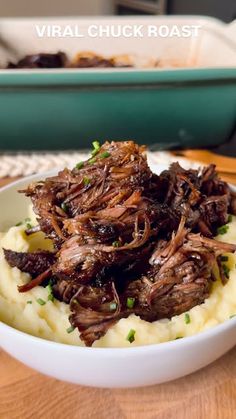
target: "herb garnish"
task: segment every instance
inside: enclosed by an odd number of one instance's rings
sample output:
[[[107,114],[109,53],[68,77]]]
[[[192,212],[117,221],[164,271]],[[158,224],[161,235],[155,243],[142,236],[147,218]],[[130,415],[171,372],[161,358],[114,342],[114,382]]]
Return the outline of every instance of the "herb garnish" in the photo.
[[[222,235],[227,233],[229,229],[229,226],[226,224],[222,226],[217,229],[217,233],[218,235]]]
[[[90,164],[94,164],[96,162],[96,158],[94,157],[90,159],[89,159],[88,163]]]
[[[35,300],[37,301],[37,303],[42,306],[46,304],[46,303],[43,299],[39,298]]]
[[[133,329],[130,329],[130,330],[126,338],[126,341],[127,339],[130,343],[134,342],[135,338],[135,333],[137,332]]]
[[[231,213],[228,217],[227,223],[228,221],[228,223],[232,222],[233,218],[232,214]]]
[[[28,304],[32,304],[32,300],[28,300],[27,303]]]
[[[62,202],[61,207],[62,210],[66,213],[68,211],[68,207],[66,203],[64,202]]]
[[[117,303],[116,302],[112,302],[111,304],[110,302],[110,310],[116,310],[117,306]]]
[[[46,288],[48,292],[48,301],[54,302],[52,301],[54,301],[54,297],[52,288],[52,284],[50,280],[48,284],[46,287]]]
[[[100,149],[100,145],[99,141],[93,141],[92,143],[93,147],[92,156],[94,156],[98,153]]]
[[[86,186],[90,183],[90,179],[89,178],[85,176],[83,179],[84,186],[85,184]]]
[[[229,274],[230,270],[228,266],[224,264],[222,264],[222,266],[223,272],[226,278],[229,279]]]
[[[81,170],[79,169],[83,168],[84,164],[84,162],[80,161],[82,162],[77,163],[75,167],[77,170]]]
[[[102,159],[109,157],[110,157],[110,153],[106,151],[102,153],[98,156]]]
[[[68,334],[72,333],[75,329],[75,327],[74,326],[70,326],[70,327],[66,329],[66,330]]]
[[[112,244],[113,247],[120,247],[120,245],[121,245],[119,241],[114,241]]]
[[[26,224],[26,228],[28,229],[32,228],[31,221],[32,220],[28,217],[23,220],[25,221],[21,221],[14,225],[16,226],[17,226],[17,227],[22,225],[25,224]]]
[[[189,313],[185,313],[185,323],[188,324],[192,321],[191,320]]]
[[[126,302],[127,308],[132,309],[134,307],[135,299],[134,297],[128,297]]]

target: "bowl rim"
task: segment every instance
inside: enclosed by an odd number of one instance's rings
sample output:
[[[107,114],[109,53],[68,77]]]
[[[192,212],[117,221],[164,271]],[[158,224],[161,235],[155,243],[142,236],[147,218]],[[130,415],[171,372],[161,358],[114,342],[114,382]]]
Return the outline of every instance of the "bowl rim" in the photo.
[[[106,356],[120,355],[121,357],[129,355],[140,355],[144,352],[148,352],[152,353],[157,351],[170,350],[176,347],[186,346],[187,347],[208,339],[214,338],[217,335],[227,331],[236,325],[236,313],[232,317],[227,319],[222,322],[203,331],[201,331],[193,335],[165,342],[129,347],[90,347],[74,345],[53,341],[29,334],[13,327],[0,320],[0,331],[2,329],[14,336],[24,339],[30,340],[36,344],[41,344],[53,348],[63,349],[63,350],[79,352],[90,354],[98,354]],[[34,179],[43,178],[55,174],[55,170],[44,172],[24,177],[4,186],[0,188],[0,196],[4,191],[13,189],[15,187],[24,183],[33,181]],[[229,184],[232,189],[236,192],[236,186]]]
[[[37,345],[43,345],[52,349],[61,349],[74,352],[82,353],[86,352],[86,354],[90,355],[94,353],[95,356],[96,354],[113,357],[113,355],[118,356],[137,355],[137,356],[147,352],[151,354],[154,352],[166,352],[175,348],[183,347],[186,349],[197,343],[199,344],[204,341],[215,337],[227,331],[236,326],[236,316],[224,321],[204,331],[201,331],[193,335],[165,342],[129,347],[90,347],[74,345],[53,341],[29,334],[6,324],[0,320],[0,331],[5,329],[6,333],[9,333],[17,338],[25,339]]]

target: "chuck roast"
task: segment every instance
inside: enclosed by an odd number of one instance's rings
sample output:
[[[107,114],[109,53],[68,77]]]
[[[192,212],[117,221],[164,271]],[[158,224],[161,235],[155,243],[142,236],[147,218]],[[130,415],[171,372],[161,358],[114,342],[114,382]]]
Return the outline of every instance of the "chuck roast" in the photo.
[[[66,54],[62,52],[57,52],[59,53],[42,53],[30,55],[27,55],[16,63],[9,62],[7,66],[8,69],[40,69],[45,68],[43,69],[61,68],[66,67],[67,62],[67,58]]]
[[[236,212],[236,198],[226,183],[219,179],[213,165],[201,170],[185,170],[176,163],[159,175],[153,174],[148,166],[144,147],[140,147],[132,141],[106,142],[101,148],[96,141],[91,158],[78,164],[73,170],[65,169],[57,175],[30,185],[22,192],[32,200],[34,210],[39,224],[37,228],[44,232],[54,243],[54,252],[17,253],[5,249],[5,256],[9,264],[31,275],[33,279],[27,284],[19,287],[19,292],[25,292],[37,285],[44,284],[52,278],[54,296],[65,303],[70,304],[71,312],[70,320],[72,325],[78,328],[82,339],[88,345],[92,345],[94,341],[106,333],[110,326],[119,319],[133,313],[148,321],[152,321],[182,313],[203,302],[209,295],[215,271],[218,271],[223,283],[227,280],[221,265],[220,255],[225,252],[235,252],[236,246],[219,242],[212,238],[218,228],[227,222],[229,211]],[[127,302],[130,298],[133,303],[131,308]],[[35,232],[28,230],[27,235]]]
[[[79,329],[81,333],[81,339],[85,341],[86,345],[90,345],[97,339],[103,335],[112,324],[119,319],[126,317],[133,313],[148,321],[153,321],[164,318],[168,318],[182,313],[203,302],[209,295],[212,283],[215,279],[215,273],[220,271],[221,266],[220,255],[225,252],[232,252],[236,250],[236,245],[222,243],[212,239],[206,239],[198,234],[189,233],[189,230],[184,227],[185,220],[182,219],[177,232],[172,237],[170,241],[160,240],[150,259],[150,268],[141,278],[121,284],[123,278],[117,278],[115,282],[110,282],[109,292],[107,286],[100,288],[88,286],[80,287],[71,299],[70,305],[72,312],[70,318],[71,324]],[[131,299],[135,302],[133,308],[127,308],[127,299]],[[111,303],[115,304],[115,310],[110,310]]]

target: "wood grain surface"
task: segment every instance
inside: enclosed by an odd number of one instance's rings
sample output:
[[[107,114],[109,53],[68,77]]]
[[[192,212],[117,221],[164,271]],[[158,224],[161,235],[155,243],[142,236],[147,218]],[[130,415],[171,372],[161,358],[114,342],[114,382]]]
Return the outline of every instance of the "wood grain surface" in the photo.
[[[0,351],[0,419],[28,419],[32,418],[59,419],[146,419],[236,419],[236,348],[219,360],[200,371],[181,379],[165,384],[150,387],[134,389],[100,389],[83,387],[69,384],[52,379],[35,372],[14,360],[2,351]]]
[[[0,419],[90,419],[202,419],[236,419],[236,347],[227,354],[209,366],[195,373],[181,379],[165,384],[150,387],[134,389],[100,389],[83,387],[69,384],[46,377],[30,369],[12,358],[0,349]],[[1,179],[0,186],[8,183],[14,179]]]

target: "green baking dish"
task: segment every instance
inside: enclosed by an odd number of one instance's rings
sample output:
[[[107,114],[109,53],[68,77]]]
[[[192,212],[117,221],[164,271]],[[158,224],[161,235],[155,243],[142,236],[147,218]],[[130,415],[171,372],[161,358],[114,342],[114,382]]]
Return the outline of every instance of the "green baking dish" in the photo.
[[[57,51],[60,47],[68,54],[85,49],[87,45],[96,52],[107,54],[134,51],[142,53],[155,51],[156,56],[171,56],[175,60],[181,55],[182,62],[186,62],[186,68],[170,69],[149,69],[63,70],[0,70],[0,150],[69,149],[88,147],[93,139],[118,139],[133,138],[140,143],[165,145],[163,147],[197,147],[217,145],[227,140],[235,127],[236,113],[236,47],[232,39],[232,28],[214,19],[198,17],[159,17],[119,18],[112,17],[91,19],[53,19],[57,24],[64,22],[76,22],[85,27],[95,22],[103,23],[130,24],[142,22],[144,26],[154,22],[182,25],[188,23],[200,24],[205,31],[200,40],[184,41],[174,40],[157,40],[150,39],[103,40],[81,38],[78,45],[75,40],[60,40],[36,39],[33,29],[38,19],[10,20],[0,19],[1,33],[15,45],[21,45],[21,54],[40,51]]]
[[[234,128],[236,112],[236,69],[199,69],[158,72],[112,73],[86,73],[81,78],[81,73],[55,74],[28,74],[0,75],[0,117],[1,149],[59,149],[88,147],[92,139],[112,139],[135,138],[138,142],[147,144],[165,143],[167,147],[171,145],[188,147],[217,145],[227,139]]]

